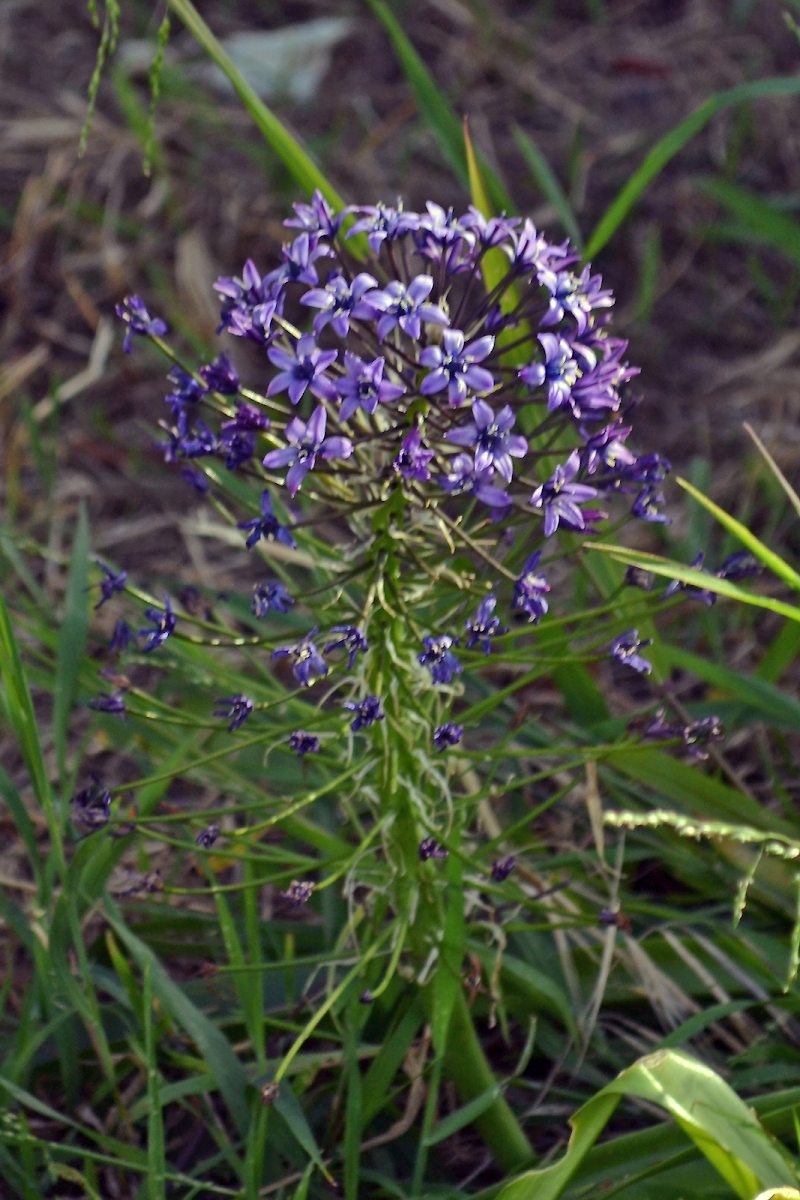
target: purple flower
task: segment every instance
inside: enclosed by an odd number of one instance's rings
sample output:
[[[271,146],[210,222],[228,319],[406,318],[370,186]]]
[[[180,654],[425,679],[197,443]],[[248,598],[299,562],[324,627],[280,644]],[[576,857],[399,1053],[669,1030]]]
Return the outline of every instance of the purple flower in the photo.
[[[237,399],[235,403],[236,412],[234,417],[223,423],[221,427],[224,436],[225,431],[234,430],[238,432],[251,431],[265,431],[269,429],[271,424],[270,419],[256,406]]]
[[[171,428],[161,423],[168,436],[168,441],[156,444],[164,451],[164,462],[173,463],[182,458],[194,458],[206,456],[216,453],[219,444],[215,435],[202,420],[197,420],[190,430],[189,419],[186,409],[177,412],[176,425]]]
[[[376,309],[362,298],[365,292],[378,286],[377,279],[366,273],[357,274],[350,285],[341,273],[336,272],[329,275],[324,287],[311,290],[301,297],[301,303],[322,310],[315,317],[313,323],[314,334],[318,336],[326,325],[330,322],[335,333],[342,339],[348,337],[350,319],[373,320],[377,315]]]
[[[719,717],[713,715],[708,717],[699,719],[691,723],[682,730],[682,736],[684,744],[689,750],[692,756],[702,761],[708,758],[708,754],[704,751],[705,746],[722,741],[725,736],[723,724]]]
[[[217,698],[216,703],[219,707],[214,710],[214,716],[223,717],[229,720],[228,731],[233,732],[248,718],[254,709],[254,702],[244,694],[237,694],[227,698]]]
[[[589,316],[594,309],[611,307],[614,302],[612,291],[602,289],[602,277],[598,275],[591,276],[591,266],[587,265],[579,277],[570,271],[543,268],[538,271],[537,278],[551,293],[549,309],[541,321],[542,326],[554,325],[563,320],[565,313],[569,313],[575,320],[579,336],[587,329]]]
[[[621,481],[626,482],[631,482],[651,487],[662,482],[671,469],[671,462],[659,453],[652,453],[636,458],[632,458],[632,462],[624,466],[621,473]]]
[[[442,326],[448,325],[448,318],[439,307],[425,301],[433,287],[433,277],[426,275],[417,275],[407,287],[393,279],[384,290],[371,292],[367,296],[369,303],[383,314],[377,322],[377,335],[381,341],[398,325],[411,339],[420,340],[422,321]]]
[[[304,731],[295,731],[290,734],[288,742],[288,747],[302,759],[306,754],[313,753],[318,753],[320,750],[320,742],[318,736]]]
[[[299,338],[294,353],[290,354],[277,347],[270,347],[267,352],[271,362],[282,370],[269,384],[267,395],[272,396],[288,389],[289,399],[294,406],[298,403],[308,387],[319,399],[334,401],[338,398],[334,384],[322,373],[339,357],[336,350],[324,351],[317,347],[313,334],[304,334]]]
[[[733,553],[727,557],[715,573],[720,579],[736,580],[750,577],[761,574],[763,570],[763,566],[751,552],[745,550]]]
[[[395,471],[400,473],[404,478],[425,482],[432,478],[428,465],[434,457],[434,452],[421,446],[421,431],[416,425],[404,437],[398,454],[392,464]]]
[[[210,490],[210,482],[201,470],[186,463],[180,470],[180,477],[183,481],[190,485],[198,494],[203,496],[207,495]]]
[[[348,209],[343,210],[336,216],[319,188],[314,191],[310,205],[299,201],[292,204],[297,216],[287,219],[282,223],[287,227],[297,228],[309,234],[319,234],[323,236],[333,238],[337,235]]]
[[[531,270],[552,272],[577,261],[578,256],[569,250],[568,240],[560,245],[552,245],[543,235],[538,233],[530,219],[526,219],[521,231],[514,231],[512,235],[512,244],[503,246],[511,261],[512,266],[520,273]]]
[[[241,431],[235,422],[226,422],[230,427],[222,430],[221,439],[221,447],[225,452],[224,465],[229,471],[234,471],[253,456],[255,449],[255,438],[253,433],[249,431]]]
[[[137,295],[128,295],[122,302],[116,306],[116,314],[127,326],[123,347],[123,352],[130,353],[132,349],[132,339],[133,335],[164,337],[168,330],[166,323],[160,318],[151,318],[141,298]]]
[[[315,884],[311,882],[293,880],[286,891],[281,891],[280,895],[291,903],[295,907],[299,908],[308,903],[315,889]]]
[[[647,487],[638,495],[631,508],[631,512],[634,517],[653,523],[671,524],[671,518],[657,509],[656,505],[665,503],[664,495],[652,487]]]
[[[246,544],[248,548],[252,548],[262,537],[266,540],[274,539],[292,549],[297,549],[297,544],[287,528],[279,524],[278,520],[273,511],[273,504],[270,492],[266,489],[261,492],[260,504],[262,516],[245,522],[239,522],[237,528],[250,531]]]
[[[463,734],[463,725],[452,723],[444,723],[434,729],[432,741],[435,748],[438,753],[442,753],[448,749],[456,745],[461,741]]]
[[[264,618],[271,609],[281,613],[287,613],[289,608],[295,601],[283,584],[275,582],[255,584],[251,604],[251,610],[257,618]]]
[[[488,356],[494,348],[495,340],[493,336],[485,336],[466,346],[463,331],[447,329],[443,335],[443,347],[431,346],[424,349],[419,356],[419,361],[422,366],[434,368],[422,381],[420,390],[423,395],[430,395],[447,389],[449,405],[458,406],[467,398],[468,391],[479,392],[490,392],[496,383],[490,371],[476,365]]]
[[[484,503],[495,509],[507,509],[512,503],[511,496],[491,483],[494,473],[492,466],[478,472],[472,457],[465,453],[460,453],[451,460],[451,473],[442,479],[442,485],[449,494],[456,495],[464,492],[473,493]]]
[[[514,607],[519,608],[526,612],[534,623],[538,622],[544,614],[548,612],[549,607],[545,595],[550,589],[544,576],[536,573],[542,552],[536,551],[527,559],[520,576],[515,582],[514,589]]]
[[[267,275],[263,281],[275,291],[281,290],[289,283],[304,283],[312,286],[318,284],[318,274],[314,264],[317,259],[333,255],[331,249],[325,244],[319,244],[319,235],[302,232],[293,242],[282,246],[283,264]]]
[[[510,483],[513,471],[512,457],[523,458],[529,449],[526,437],[509,433],[515,422],[514,414],[507,404],[496,414],[485,400],[475,400],[472,405],[473,421],[448,432],[446,436],[449,441],[464,447],[475,447],[475,470],[479,473],[491,467],[495,469]]]
[[[270,339],[273,316],[283,310],[279,289],[272,288],[267,279],[262,279],[252,260],[248,258],[243,270],[242,278],[221,277],[212,285],[222,298],[223,304],[218,332],[224,329],[236,336],[242,336],[265,345]]]
[[[463,669],[450,648],[459,644],[459,639],[444,634],[437,637],[426,637],[421,641],[424,649],[417,657],[421,665],[429,667],[435,684],[450,684],[454,674],[461,674]]]
[[[504,211],[499,217],[486,218],[474,205],[470,205],[468,213],[461,217],[459,223],[475,233],[481,246],[486,249],[498,246],[512,239],[516,228],[522,219],[518,217],[507,218]]]
[[[172,633],[176,626],[177,618],[172,609],[169,597],[165,594],[164,599],[165,608],[163,612],[159,608],[152,607],[145,610],[145,618],[153,623],[154,628],[143,628],[138,631],[138,637],[146,639],[141,647],[144,652],[150,652],[160,647]]]
[[[717,594],[709,589],[699,588],[674,579],[667,586],[662,594],[662,600],[680,591],[684,591],[690,596],[700,601],[710,607],[716,603]],[[703,567],[704,557],[704,552],[700,551],[690,565],[692,568],[705,572]]]
[[[109,645],[109,650],[113,652],[125,650],[134,638],[134,634],[127,622],[121,619],[116,622],[112,636]]]
[[[110,817],[111,791],[104,788],[96,777],[92,777],[92,783],[72,797],[69,804],[72,819],[77,823],[89,829],[100,828],[108,824]]]
[[[94,608],[96,610],[113,597],[116,592],[123,592],[126,586],[127,578],[127,572],[123,571],[118,574],[100,560],[95,560],[97,565],[104,573],[106,577],[93,586],[100,588],[100,598]]]
[[[357,733],[360,729],[369,727],[376,722],[385,718],[385,714],[381,711],[379,698],[374,695],[368,695],[362,702],[347,702],[343,707],[355,713],[355,718],[350,724],[350,729]]]
[[[581,465],[588,474],[594,474],[601,462],[612,471],[622,466],[627,467],[636,461],[635,456],[624,444],[632,430],[631,426],[624,425],[622,421],[616,421],[592,434],[583,426],[578,430],[587,441],[581,452]]]
[[[212,824],[201,830],[195,838],[195,844],[202,849],[209,849],[214,845],[220,834],[220,827],[216,825]]]
[[[544,533],[546,537],[552,536],[561,521],[575,529],[582,530],[586,529],[586,522],[579,506],[597,495],[596,489],[587,485],[571,483],[580,468],[579,451],[574,450],[565,463],[557,466],[554,473],[547,482],[536,489],[532,495],[530,502],[533,507],[544,509]]]
[[[290,445],[281,449],[270,451],[263,460],[264,467],[275,469],[289,466],[285,482],[290,493],[293,497],[300,487],[307,472],[315,467],[317,453],[325,459],[348,458],[353,452],[352,442],[347,438],[339,436],[325,437],[327,414],[323,406],[318,406],[309,418],[307,423],[296,417],[286,426],[285,435]]]
[[[165,397],[165,402],[171,406],[172,415],[176,417],[183,408],[200,400],[207,392],[207,388],[200,382],[177,366],[173,366],[167,377],[174,386],[172,393]]]
[[[499,883],[504,882],[514,870],[516,865],[516,860],[515,855],[511,854],[506,857],[496,861],[492,864],[491,873],[491,878],[494,882]]]
[[[239,390],[240,383],[239,376],[228,355],[223,352],[211,363],[200,367],[199,372],[209,390],[228,395],[235,395]]]
[[[545,353],[545,363],[535,362],[519,371],[519,376],[527,385],[533,387],[548,385],[548,411],[552,412],[562,407],[570,401],[571,392],[581,372],[578,362],[573,355],[573,348],[565,339],[550,333],[542,333],[538,335]]]
[[[629,666],[639,673],[649,674],[652,669],[652,664],[638,654],[639,650],[651,644],[653,639],[639,639],[637,629],[630,629],[612,641],[609,652],[611,657],[619,662]]]
[[[328,668],[312,638],[316,630],[312,630],[300,641],[291,646],[278,648],[272,652],[272,660],[286,657],[291,660],[293,674],[300,685],[306,687],[310,686],[312,673],[321,677],[327,676]]]
[[[375,412],[378,403],[391,403],[404,394],[405,389],[382,379],[386,360],[380,356],[368,363],[349,351],[345,351],[344,358],[346,374],[337,381],[336,388],[342,400],[339,418],[342,422],[348,421],[358,408],[363,407],[370,415]]]
[[[426,861],[430,859],[444,859],[448,857],[448,853],[447,849],[439,844],[436,838],[432,837],[427,837],[421,841],[418,850],[419,857],[421,861]]]
[[[362,206],[354,210],[361,214],[347,234],[348,238],[360,233],[366,233],[369,246],[374,254],[379,254],[384,241],[393,241],[413,231],[418,227],[419,217],[416,213],[403,211],[402,202],[398,199],[396,208],[392,208],[381,203],[375,206]]]
[[[331,633],[341,635],[324,646],[324,652],[326,653],[344,646],[349,652],[348,670],[352,670],[358,653],[366,653],[368,649],[367,639],[362,631],[354,626],[341,625],[332,627]]]
[[[452,207],[448,210],[429,200],[426,204],[427,214],[421,214],[414,236],[414,241],[420,255],[443,266],[446,274],[456,274],[469,268],[474,258],[475,236],[463,222],[454,218]]]
[[[110,693],[102,692],[97,696],[88,702],[88,706],[95,711],[109,714],[125,716],[126,712],[126,707],[123,693],[119,692]]]
[[[508,629],[501,628],[499,618],[492,616],[497,603],[496,597],[490,594],[481,601],[474,617],[464,623],[468,638],[466,644],[466,649],[472,649],[479,642],[483,645],[484,654],[488,655],[492,649],[492,638],[506,632]]]
[[[639,369],[621,361],[621,357],[627,347],[627,342],[619,339],[607,339],[603,344],[603,358],[599,360],[592,350],[577,343],[573,348],[578,356],[581,369],[581,374],[572,389],[569,401],[576,420],[596,420],[607,411],[616,411],[620,404],[619,388],[639,373]]]

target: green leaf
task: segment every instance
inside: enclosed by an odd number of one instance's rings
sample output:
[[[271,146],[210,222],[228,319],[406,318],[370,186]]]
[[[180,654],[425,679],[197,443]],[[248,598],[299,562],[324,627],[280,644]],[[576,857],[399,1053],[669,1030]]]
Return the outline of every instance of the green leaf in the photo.
[[[604,247],[622,223],[643,192],[677,153],[698,133],[702,130],[714,114],[727,107],[761,97],[784,95],[797,95],[800,91],[800,77],[792,76],[753,81],[719,93],[711,97],[679,124],[658,141],[619,193],[601,218],[591,236],[585,250],[584,258],[591,259]]]
[[[376,1115],[390,1100],[389,1090],[396,1073],[400,1067],[424,1019],[424,1012],[418,999],[411,1006],[389,1038],[385,1040],[378,1054],[364,1077],[362,1088],[362,1104],[363,1128],[367,1129]]]
[[[501,1189],[496,1200],[558,1200],[607,1123],[623,1096],[632,1096],[657,1104],[668,1112],[742,1200],[751,1200],[762,1188],[797,1184],[797,1175],[779,1147],[761,1125],[753,1112],[713,1070],[684,1053],[665,1049],[642,1058],[594,1096],[571,1119],[572,1132],[567,1150],[560,1161],[543,1169],[527,1172]]]
[[[85,504],[81,504],[72,546],[66,588],[63,618],[58,638],[56,659],[53,716],[53,732],[60,777],[64,780],[67,735],[69,718],[77,695],[78,681],[86,646],[89,622],[87,589],[88,575],[89,530]]]
[[[41,868],[39,847],[37,842],[35,828],[16,787],[4,768],[0,764],[0,795],[13,820],[19,835],[24,843],[28,856],[28,860],[37,882],[39,882]]]
[[[796,264],[800,264],[800,223],[792,217],[777,210],[750,190],[722,178],[697,179],[696,184],[704,193],[720,203],[736,216],[751,238],[762,244],[778,250]]]
[[[430,1147],[437,1144],[459,1131],[467,1125],[471,1124],[484,1113],[501,1094],[503,1085],[496,1083],[469,1102],[440,1121],[426,1140],[426,1145]]]
[[[166,1172],[164,1126],[160,1094],[160,1077],[157,1064],[153,1024],[153,990],[152,977],[154,960],[152,956],[145,961],[143,969],[143,1004],[147,1090],[149,1104],[147,1148],[148,1162],[148,1180],[149,1200],[165,1200],[166,1195],[165,1178]]]
[[[369,7],[387,31],[400,64],[417,101],[421,113],[437,139],[442,152],[455,174],[465,187],[469,187],[469,176],[461,123],[449,102],[439,89],[430,73],[393,13],[382,0],[367,0]],[[510,213],[515,211],[515,206],[502,184],[485,160],[480,159],[488,196],[496,212],[503,210]]]
[[[655,574],[682,582],[699,589],[705,589],[726,597],[757,607],[761,607],[777,613],[795,621],[800,621],[800,609],[779,601],[739,587],[727,580],[651,553],[621,548],[613,544],[584,543],[584,549],[605,554],[626,565],[638,566]]]
[[[193,1040],[214,1078],[241,1135],[245,1137],[249,1122],[249,1113],[245,1092],[248,1082],[245,1070],[222,1032],[188,997],[178,985],[174,983],[163,966],[145,943],[127,927],[115,903],[107,895],[104,904],[107,919],[119,940],[125,944],[143,972],[148,964],[152,975],[152,989],[165,1010],[171,1014]]]
[[[283,1118],[297,1141],[317,1168],[330,1180],[330,1176],[324,1164],[317,1142],[294,1092],[285,1078],[280,1081],[278,1094],[274,1102],[275,1109]]]
[[[546,158],[534,141],[516,124],[512,129],[514,140],[542,193],[548,199],[558,215],[564,229],[579,252],[583,251],[583,239],[579,225],[565,193]]]

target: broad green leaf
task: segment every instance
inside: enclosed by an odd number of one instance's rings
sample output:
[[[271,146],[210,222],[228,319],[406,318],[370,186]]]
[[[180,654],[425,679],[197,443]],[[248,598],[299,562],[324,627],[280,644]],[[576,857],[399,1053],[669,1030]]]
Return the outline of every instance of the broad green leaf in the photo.
[[[60,778],[64,780],[67,735],[69,718],[77,696],[78,681],[86,646],[89,623],[87,588],[88,576],[89,533],[86,506],[81,504],[72,546],[66,587],[63,618],[58,638],[55,673],[53,716],[53,735],[56,749]]]
[[[564,229],[579,252],[583,251],[583,239],[579,225],[565,193],[545,156],[533,140],[516,124],[512,130],[514,140],[542,193],[550,202],[555,210]]]
[[[125,944],[143,972],[148,963],[152,974],[152,988],[165,1010],[170,1013],[191,1037],[214,1077],[240,1134],[246,1135],[250,1117],[245,1094],[248,1082],[245,1070],[221,1030],[194,1004],[180,987],[174,983],[163,966],[145,943],[128,928],[114,902],[107,895],[104,904],[107,919],[119,940]]]
[[[696,588],[708,590],[720,595],[757,607],[761,607],[785,616],[794,621],[800,621],[800,608],[741,588],[727,580],[651,553],[620,548],[614,545],[594,542],[583,545],[586,550],[607,554],[620,563],[641,567],[646,570],[669,579],[674,579]]]
[[[779,251],[796,264],[800,264],[800,222],[787,214],[779,211],[750,190],[723,178],[700,178],[695,184],[707,195],[721,204],[734,214],[752,239]]]
[[[401,66],[417,101],[422,115],[434,134],[445,157],[456,175],[465,187],[469,187],[469,176],[460,121],[446,98],[439,89],[425,65],[395,16],[382,0],[367,0],[369,7],[387,31]],[[482,160],[481,165],[487,192],[496,212],[503,210],[509,213],[515,211],[515,206],[502,184],[486,162]]]
[[[622,223],[647,186],[654,180],[672,158],[700,131],[717,112],[727,107],[761,97],[800,94],[800,76],[789,76],[755,81],[718,93],[707,100],[683,121],[659,140],[624,186],[601,218],[591,236],[585,250],[584,258],[591,259],[604,247]]]
[[[686,1054],[671,1050],[661,1050],[642,1058],[594,1096],[571,1119],[572,1132],[566,1153],[558,1162],[543,1169],[527,1172],[501,1189],[497,1200],[558,1200],[603,1129],[623,1096],[637,1097],[664,1108],[719,1172],[741,1200],[751,1200],[762,1188],[797,1184],[797,1175],[783,1152],[762,1126],[753,1112],[713,1070]]]

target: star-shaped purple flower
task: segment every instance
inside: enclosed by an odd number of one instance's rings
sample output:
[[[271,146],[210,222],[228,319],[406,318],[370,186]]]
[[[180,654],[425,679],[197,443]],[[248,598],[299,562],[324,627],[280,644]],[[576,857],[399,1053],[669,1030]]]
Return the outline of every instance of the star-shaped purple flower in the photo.
[[[264,282],[275,291],[282,290],[288,283],[302,283],[313,286],[317,284],[319,277],[314,263],[321,257],[331,256],[333,252],[326,244],[319,242],[319,235],[315,233],[302,232],[293,242],[282,246],[283,263],[265,277]]]
[[[569,403],[571,392],[580,375],[580,367],[573,354],[573,348],[565,339],[550,333],[542,333],[538,335],[545,353],[545,362],[533,362],[519,372],[520,378],[530,387],[548,386],[548,411],[552,412]]]
[[[301,303],[321,310],[313,319],[314,334],[318,336],[326,325],[330,322],[335,333],[343,339],[348,336],[350,319],[373,320],[377,315],[377,310],[362,298],[365,292],[378,287],[377,279],[366,273],[359,273],[349,285],[342,273],[334,272],[328,278],[324,287],[313,289],[301,297]]]
[[[638,654],[639,650],[652,644],[652,639],[639,639],[638,630],[630,629],[612,641],[609,652],[611,658],[630,667],[639,673],[645,673],[649,674],[652,670],[652,664]]]
[[[263,465],[271,470],[289,466],[285,482],[290,493],[293,497],[299,489],[307,472],[315,467],[317,453],[324,459],[348,458],[353,452],[352,442],[347,438],[339,436],[325,437],[327,414],[323,406],[318,406],[310,417],[307,423],[296,417],[286,427],[285,433],[289,446],[271,451],[263,459]]]
[[[470,204],[468,213],[461,217],[459,223],[472,231],[477,237],[480,244],[484,249],[493,248],[511,240],[515,229],[520,223],[521,218],[517,217],[507,218],[504,211],[499,217],[485,217],[483,213],[473,205]]]
[[[370,414],[374,413],[378,403],[391,403],[405,393],[405,388],[391,383],[382,378],[386,359],[379,357],[367,363],[356,355],[346,350],[344,354],[346,373],[335,384],[342,401],[339,417],[340,421],[348,421],[359,407],[363,407]]]
[[[266,540],[274,539],[293,549],[297,549],[297,543],[287,528],[281,525],[274,513],[271,493],[266,489],[261,492],[260,500],[261,516],[247,521],[238,523],[238,528],[249,532],[246,544],[248,548],[252,548],[262,537]]]
[[[219,277],[213,286],[222,299],[221,323],[218,329],[264,344],[270,341],[272,322],[274,314],[282,312],[282,300],[279,289],[273,288],[265,277],[263,280],[252,259],[248,259],[243,269],[242,277]]]
[[[466,346],[463,331],[447,329],[443,334],[443,347],[435,346],[425,347],[419,357],[420,365],[434,369],[422,381],[420,390],[423,395],[430,395],[447,389],[449,405],[458,406],[466,399],[469,391],[483,393],[491,391],[495,385],[494,376],[486,369],[475,364],[483,361],[493,350],[495,341],[493,336],[482,337]]]
[[[549,605],[544,596],[550,589],[545,577],[537,572],[541,551],[536,551],[527,559],[520,576],[515,582],[514,589],[514,607],[521,609],[528,614],[534,624],[548,611]]]
[[[544,326],[554,325],[563,320],[565,313],[569,313],[575,320],[578,336],[586,330],[591,312],[599,308],[608,308],[614,304],[613,292],[602,288],[602,277],[598,275],[591,276],[591,266],[587,265],[579,276],[565,270],[540,269],[536,278],[551,292],[550,307],[540,323]]]
[[[93,586],[100,588],[100,598],[94,608],[96,610],[113,597],[114,593],[125,591],[128,573],[124,571],[117,573],[100,560],[96,560],[96,564],[106,576]]]
[[[314,191],[310,205],[299,201],[292,204],[297,216],[285,220],[283,224],[287,227],[297,228],[309,234],[317,234],[327,237],[333,238],[337,235],[345,216],[350,209],[346,208],[339,213],[335,214],[319,188]]]
[[[472,649],[480,642],[486,655],[490,654],[492,649],[492,638],[508,631],[501,627],[499,618],[492,616],[497,603],[497,598],[491,593],[481,601],[477,609],[475,616],[465,622],[465,628],[468,635],[466,649]]]
[[[583,425],[578,430],[587,441],[581,453],[581,464],[588,474],[594,474],[601,463],[613,471],[621,467],[627,467],[636,461],[635,456],[624,444],[632,430],[632,426],[627,426],[620,420],[607,425],[592,435]]]
[[[116,306],[116,314],[127,326],[123,347],[123,352],[130,353],[132,349],[132,339],[133,335],[164,337],[168,330],[166,323],[159,317],[152,319],[139,295],[128,295],[122,302]]]
[[[462,740],[464,725],[449,722],[435,727],[432,737],[434,747],[438,753],[442,753],[456,745]]]
[[[219,707],[214,710],[214,716],[223,717],[229,720],[228,732],[233,732],[249,717],[254,708],[254,702],[244,694],[237,694],[227,698],[217,698],[216,703]]]
[[[295,601],[284,585],[277,582],[255,584],[251,604],[251,612],[259,619],[263,618],[272,610],[282,613],[286,613]]]
[[[414,241],[420,255],[442,266],[447,275],[456,274],[470,268],[474,260],[476,239],[469,227],[454,217],[452,208],[447,209],[429,200],[426,204],[427,213],[420,215],[418,226],[414,234]]]
[[[358,627],[347,625],[338,625],[331,628],[331,634],[339,635],[324,646],[324,652],[327,653],[335,649],[345,647],[349,652],[348,670],[352,670],[358,653],[366,653],[369,647],[364,633]]]
[[[506,405],[496,414],[485,400],[475,400],[472,405],[473,421],[450,431],[446,435],[448,440],[464,447],[474,447],[475,471],[480,472],[493,467],[510,483],[513,472],[512,457],[521,458],[529,451],[527,438],[509,432],[516,421],[510,406]]]
[[[300,685],[306,687],[310,686],[312,673],[323,678],[328,672],[328,667],[312,639],[317,630],[312,630],[300,641],[291,646],[279,648],[273,651],[271,656],[273,660],[285,657],[291,658],[293,674]]]
[[[524,223],[522,230],[514,231],[511,244],[502,246],[511,261],[512,266],[520,272],[525,272],[532,269],[538,271],[557,270],[577,261],[578,256],[570,251],[568,240],[560,245],[550,244],[543,234],[538,233],[529,217]]]
[[[597,496],[596,489],[587,485],[572,483],[580,467],[579,451],[574,450],[564,464],[559,464],[548,481],[536,489],[532,495],[530,502],[534,508],[544,508],[544,533],[547,538],[554,533],[561,522],[577,530],[584,530],[587,526],[579,505]]]
[[[380,203],[375,206],[361,206],[355,210],[362,215],[355,222],[347,234],[348,239],[360,233],[366,233],[369,246],[374,254],[379,254],[384,241],[393,241],[417,229],[419,218],[418,214],[404,211],[400,199],[395,208]]]
[[[448,318],[440,308],[426,301],[433,287],[433,277],[426,275],[418,275],[406,286],[396,280],[392,280],[385,289],[368,293],[366,298],[371,305],[382,313],[377,324],[377,335],[381,341],[398,325],[410,337],[415,340],[420,339],[422,322],[443,326],[449,325]]]
[[[453,638],[448,635],[441,635],[437,637],[426,637],[422,639],[423,651],[417,655],[421,665],[427,665],[431,672],[433,681],[438,684],[446,684],[451,682],[454,674],[461,674],[463,669],[450,648],[459,644],[459,638]]]
[[[508,509],[512,503],[512,498],[508,493],[496,487],[492,482],[494,471],[491,466],[478,471],[472,457],[464,452],[455,456],[451,461],[451,472],[441,480],[442,485],[449,494],[474,493],[481,502],[494,509]]]
[[[398,454],[393,461],[394,470],[405,478],[425,482],[432,478],[428,465],[434,457],[434,452],[423,447],[421,443],[422,437],[420,427],[414,426],[404,437]]]
[[[356,714],[350,725],[351,731],[356,732],[363,728],[368,728],[377,721],[385,719],[385,715],[381,709],[379,697],[370,694],[362,702],[348,702],[343,706]]]
[[[317,398],[333,402],[338,398],[334,384],[322,373],[338,358],[338,350],[325,351],[318,348],[313,334],[304,334],[298,339],[293,355],[275,346],[268,348],[268,355],[272,364],[282,369],[269,384],[267,395],[272,396],[288,389],[289,399],[294,406],[298,403],[308,387]]]
[[[176,626],[177,618],[172,609],[169,597],[165,594],[164,599],[165,608],[163,612],[159,609],[152,607],[145,610],[145,618],[153,623],[153,628],[143,628],[138,631],[138,636],[145,639],[141,649],[147,653],[161,646],[173,632]]]

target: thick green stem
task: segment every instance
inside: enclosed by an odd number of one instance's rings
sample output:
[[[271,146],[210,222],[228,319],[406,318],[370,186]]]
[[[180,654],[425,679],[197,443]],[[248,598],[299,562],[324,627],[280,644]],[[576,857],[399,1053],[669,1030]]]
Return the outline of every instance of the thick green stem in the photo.
[[[454,1001],[444,1062],[444,1073],[454,1083],[461,1102],[466,1103],[495,1086],[497,1082],[478,1039],[463,992],[459,991]],[[472,1123],[502,1169],[509,1172],[518,1170],[533,1160],[535,1153],[505,1098],[500,1096]]]

